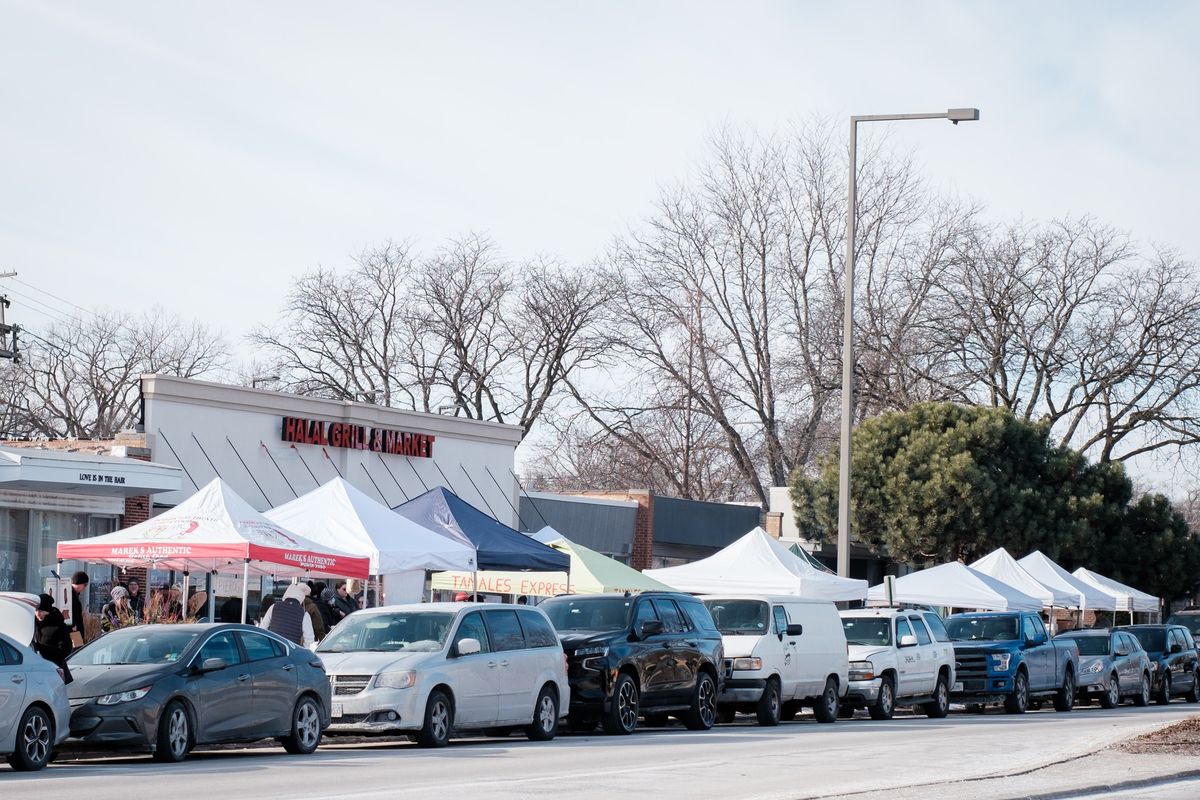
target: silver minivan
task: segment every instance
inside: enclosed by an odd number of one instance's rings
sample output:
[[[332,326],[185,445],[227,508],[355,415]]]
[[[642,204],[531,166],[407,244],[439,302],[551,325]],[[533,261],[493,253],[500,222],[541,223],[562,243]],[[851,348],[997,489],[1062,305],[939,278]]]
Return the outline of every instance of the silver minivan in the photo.
[[[505,735],[520,727],[533,740],[551,740],[570,703],[563,647],[546,615],[535,607],[476,603],[425,603],[374,608],[350,614],[321,642],[316,651],[324,663],[332,688],[332,724],[327,733],[404,733],[426,747],[444,747],[455,730],[481,729],[492,735]]]

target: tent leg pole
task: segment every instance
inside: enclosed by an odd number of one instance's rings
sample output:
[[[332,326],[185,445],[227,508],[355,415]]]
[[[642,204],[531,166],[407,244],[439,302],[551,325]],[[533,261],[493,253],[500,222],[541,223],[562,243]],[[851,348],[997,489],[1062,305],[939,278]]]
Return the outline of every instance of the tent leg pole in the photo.
[[[243,568],[242,604],[241,611],[241,623],[245,625],[247,617],[248,589],[248,571],[250,560],[245,558]]]
[[[181,621],[186,622],[188,617],[188,598],[190,579],[190,572],[185,568],[183,571],[183,580],[181,604]]]
[[[476,570],[473,574],[473,586],[471,602],[477,602],[478,598],[478,573]]]
[[[210,622],[215,621],[215,596],[213,582],[215,573],[211,570],[206,573],[205,589],[207,600],[207,616]]]

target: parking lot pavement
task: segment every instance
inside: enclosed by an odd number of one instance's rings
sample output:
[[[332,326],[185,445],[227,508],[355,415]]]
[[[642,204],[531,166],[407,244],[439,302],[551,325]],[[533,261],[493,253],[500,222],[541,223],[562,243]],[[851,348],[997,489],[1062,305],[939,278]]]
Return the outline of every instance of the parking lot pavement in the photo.
[[[85,793],[91,800],[126,799],[134,785],[138,794],[153,796],[197,795],[222,798],[321,797],[325,800],[385,800],[407,797],[488,795],[489,800],[522,799],[541,794],[584,800],[652,792],[658,798],[814,798],[889,789],[889,799],[904,787],[1017,772],[1068,760],[1196,714],[1200,706],[1178,704],[1106,711],[1087,707],[1065,715],[1045,710],[1020,716],[956,713],[941,721],[911,716],[881,723],[861,718],[821,726],[808,717],[770,729],[743,722],[697,733],[675,727],[637,732],[633,737],[565,736],[544,744],[520,739],[459,739],[443,750],[431,751],[392,739],[369,745],[325,745],[313,756],[287,756],[278,748],[197,753],[180,765],[160,765],[144,757],[110,757],[93,761],[55,763],[44,772],[29,775],[0,771],[0,796],[7,800]],[[919,796],[961,796],[927,790]]]

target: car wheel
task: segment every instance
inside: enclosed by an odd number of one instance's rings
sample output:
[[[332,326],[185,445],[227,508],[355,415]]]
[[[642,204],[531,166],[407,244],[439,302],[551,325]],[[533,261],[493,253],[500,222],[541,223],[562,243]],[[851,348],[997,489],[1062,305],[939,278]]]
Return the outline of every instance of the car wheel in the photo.
[[[533,721],[526,729],[527,738],[534,741],[548,741],[554,738],[557,730],[559,710],[557,695],[550,686],[544,686],[541,691],[535,703]]]
[[[30,706],[23,714],[17,727],[16,734],[15,749],[8,757],[8,762],[15,771],[37,771],[45,767],[50,762],[54,738],[52,722],[45,710],[37,706]]]
[[[1075,678],[1073,670],[1068,669],[1065,675],[1063,684],[1059,691],[1055,694],[1053,701],[1054,709],[1059,712],[1068,712],[1072,710],[1075,704],[1076,684]]]
[[[943,718],[948,715],[950,703],[949,696],[949,687],[947,674],[941,673],[938,678],[933,696],[933,700],[922,705],[922,710],[928,718]]]
[[[1024,714],[1029,704],[1029,696],[1028,679],[1024,670],[1019,670],[1014,680],[1014,690],[1004,701],[1005,711],[1010,714]]]
[[[613,695],[608,711],[602,716],[601,723],[606,734],[630,735],[636,730],[639,713],[639,692],[633,678],[624,672],[618,675],[613,691]]]
[[[1118,678],[1117,674],[1113,673],[1109,679],[1108,685],[1105,691],[1099,695],[1100,704],[1102,708],[1109,709],[1116,708],[1120,703],[1120,698]]]
[[[891,719],[894,715],[895,705],[895,694],[891,677],[884,677],[881,683],[879,693],[875,703],[867,707],[871,719],[882,721]]]
[[[696,686],[693,695],[691,706],[684,716],[683,720],[686,727],[691,730],[710,730],[716,722],[717,714],[717,696],[715,680],[706,672],[700,672],[697,676]]]
[[[175,763],[185,760],[193,742],[190,716],[182,703],[176,700],[169,703],[164,710],[159,721],[154,759],[162,762]]]
[[[770,678],[767,682],[762,695],[756,706],[756,715],[759,726],[771,727],[778,725],[781,717],[781,706],[780,687],[777,680]]]
[[[819,723],[831,723],[837,721],[840,704],[837,691],[838,687],[836,680],[832,677],[828,677],[824,689],[814,706],[814,715]]]
[[[1140,707],[1144,707],[1149,705],[1151,698],[1151,682],[1148,674],[1144,673],[1142,675],[1140,688],[1138,693],[1134,697],[1134,704]]]
[[[282,738],[282,745],[289,754],[307,755],[315,751],[319,745],[322,737],[321,716],[320,710],[316,700],[309,696],[302,696],[294,708],[290,734]]]
[[[1165,672],[1162,679],[1159,690],[1155,696],[1155,702],[1159,704],[1169,704],[1171,699],[1172,684],[1170,672]]]
[[[1191,687],[1184,696],[1186,702],[1191,703],[1195,703],[1200,702],[1200,672],[1193,671]]]
[[[437,748],[444,747],[448,743],[453,725],[453,708],[449,699],[443,691],[435,690],[430,693],[424,717],[423,725],[417,735],[418,743],[424,747]]]

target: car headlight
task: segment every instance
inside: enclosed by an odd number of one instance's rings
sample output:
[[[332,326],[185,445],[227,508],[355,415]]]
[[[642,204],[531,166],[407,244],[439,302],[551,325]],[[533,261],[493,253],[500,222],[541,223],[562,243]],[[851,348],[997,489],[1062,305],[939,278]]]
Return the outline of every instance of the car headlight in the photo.
[[[1011,659],[1011,653],[1002,653],[998,654],[990,654],[989,656],[991,665],[994,670],[1001,672],[1005,672],[1009,670]]]
[[[1104,668],[1104,663],[1098,660],[1081,671],[1084,673],[1097,673],[1101,672]]]
[[[761,670],[763,662],[761,658],[757,657],[744,657],[740,658],[736,658],[732,660],[732,669],[736,671],[743,670]]]
[[[123,692],[115,693],[99,697],[96,702],[100,705],[115,705],[124,702],[128,702],[138,700],[146,696],[151,690],[151,685],[137,689]]]
[[[380,673],[376,680],[375,684],[377,688],[381,688],[402,689],[411,687],[416,684],[417,672],[409,670],[402,671],[393,671]]]
[[[581,665],[584,670],[595,671],[602,671],[606,668],[604,662],[610,649],[606,646],[591,646],[577,649],[573,655],[577,658],[581,660]]]
[[[849,663],[849,668],[848,679],[854,681],[874,680],[875,675],[873,665],[871,661],[854,661]]]
[[[574,652],[574,656],[578,657],[593,656],[600,656],[607,655],[609,650],[608,646],[593,646],[578,649]]]

